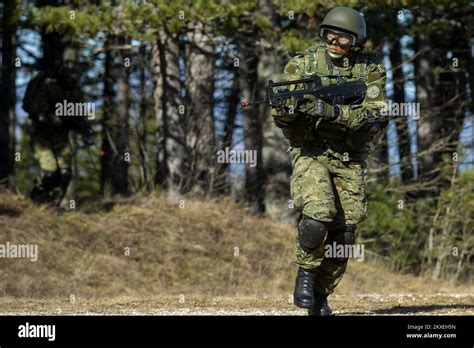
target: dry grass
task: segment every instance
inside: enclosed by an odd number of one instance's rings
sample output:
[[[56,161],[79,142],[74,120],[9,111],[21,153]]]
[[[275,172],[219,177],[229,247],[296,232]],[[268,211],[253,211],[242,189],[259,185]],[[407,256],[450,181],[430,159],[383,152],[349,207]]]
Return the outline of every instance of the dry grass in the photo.
[[[64,298],[32,299],[6,298],[0,298],[0,315],[171,315],[306,315],[307,312],[294,306],[289,296],[244,296],[236,297],[232,296],[222,297],[194,296],[185,297],[177,296],[171,296],[159,297],[145,297],[81,298],[72,303]],[[474,315],[474,295],[455,295],[435,294],[431,295],[407,294],[399,294],[387,295],[332,295],[329,301],[336,315]]]
[[[158,196],[138,197],[113,203],[100,202],[74,213],[59,214],[52,208],[34,206],[21,197],[0,193],[0,242],[38,244],[40,258],[36,263],[26,259],[0,259],[0,296],[12,298],[60,299],[67,302],[72,293],[77,298],[148,298],[152,296],[175,299],[182,293],[188,298],[227,296],[263,296],[287,298],[292,291],[295,272],[293,261],[294,230],[286,224],[273,222],[269,219],[251,217],[246,209],[237,205],[229,199],[209,200],[186,199],[181,209],[177,200]],[[351,261],[346,275],[336,293],[340,295],[375,293],[472,293],[472,287],[447,284],[390,272],[377,263]],[[130,248],[130,256],[125,255],[126,248]]]

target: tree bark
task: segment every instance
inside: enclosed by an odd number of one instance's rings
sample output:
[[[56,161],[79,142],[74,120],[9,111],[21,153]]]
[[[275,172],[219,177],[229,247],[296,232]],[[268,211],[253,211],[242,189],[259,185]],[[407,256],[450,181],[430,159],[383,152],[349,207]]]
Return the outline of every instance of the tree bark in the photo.
[[[109,37],[106,42],[106,50],[104,80],[104,109],[102,126],[103,130],[102,136],[101,179],[101,191],[105,196],[116,195],[126,195],[129,193],[128,184],[128,171],[130,155],[128,148],[128,119],[129,97],[128,67],[124,66],[124,60],[125,56],[109,46],[119,44],[123,44],[123,39],[116,37]],[[114,81],[118,85],[117,94],[113,88]]]
[[[130,52],[122,50],[119,52],[120,62],[117,66],[117,82],[118,86],[116,108],[117,117],[116,132],[116,145],[119,156],[115,157],[114,166],[114,189],[115,193],[125,195],[129,194],[128,175],[128,169],[130,165],[131,155],[129,148],[129,123],[130,89],[129,82],[130,68],[123,65],[123,63],[125,58],[130,58]],[[121,38],[119,39],[120,44],[125,44],[125,40]]]
[[[227,148],[231,149],[233,145],[233,136],[234,132],[238,106],[240,103],[240,89],[239,82],[240,78],[238,68],[233,71],[232,85],[227,97],[226,96],[227,112],[224,123],[224,127],[221,145],[221,149],[223,152]],[[216,174],[216,178],[214,187],[217,194],[226,194],[230,193],[232,188],[230,176],[230,164],[224,161],[223,163],[217,163]]]
[[[146,69],[145,60],[148,56],[146,47],[143,43],[140,47],[140,55],[142,58],[141,64],[139,69],[140,75],[140,91],[141,95],[140,100],[140,108],[139,121],[137,127],[137,137],[140,160],[140,167],[141,187],[145,188],[148,192],[151,188],[151,183],[149,182],[147,144],[147,134],[148,122],[147,118],[148,108],[146,82]]]
[[[169,170],[167,161],[166,142],[166,138],[168,135],[168,130],[167,121],[165,117],[166,97],[165,99],[164,87],[166,83],[166,74],[164,78],[161,70],[166,71],[166,63],[164,55],[164,49],[159,39],[153,44],[152,51],[153,71],[152,69],[154,87],[153,96],[154,102],[155,124],[155,146],[154,151],[156,170],[155,169],[154,181],[157,186],[163,189],[167,189],[167,185],[169,176]]]
[[[185,109],[181,101],[180,92],[181,88],[180,77],[180,69],[179,64],[180,58],[179,35],[175,35],[162,31],[157,42],[157,46],[154,53],[155,65],[154,71],[155,75],[155,88],[156,132],[157,142],[158,140],[157,174],[156,181],[160,184],[171,194],[176,194],[183,193],[189,190],[189,159],[186,143],[186,138],[184,118]],[[159,74],[158,76],[157,58],[159,56]]]
[[[425,152],[418,156],[418,176],[420,180],[428,180],[433,178],[436,163],[434,153],[429,151],[430,148],[437,138],[437,130],[441,124],[441,119],[434,113],[434,108],[437,98],[437,89],[435,85],[434,64],[434,53],[429,48],[425,53],[421,54],[415,61],[415,76],[417,77],[416,92],[417,100],[420,104],[421,113],[419,116],[417,134],[418,152]],[[419,34],[415,39],[415,52],[419,52],[431,47],[431,42],[429,37],[425,34]]]
[[[262,111],[257,107],[252,108],[247,108],[243,110],[243,119],[245,143],[245,150],[255,152],[257,161],[255,167],[246,164],[245,193],[245,198],[247,202],[251,203],[253,214],[261,214],[265,212],[265,194],[266,174],[263,165],[262,157],[263,139],[262,121],[261,119]],[[262,98],[261,88],[258,85],[258,73],[259,55],[258,51],[254,45],[248,45],[245,41],[240,43],[240,59],[241,79],[240,83],[242,90],[242,99],[258,100]]]
[[[453,62],[446,60],[447,52],[457,47],[444,47],[437,43],[439,38],[430,39],[424,34],[419,34],[415,41],[418,50],[429,47],[426,54],[420,56],[415,65],[418,80],[417,87],[417,97],[422,110],[418,124],[418,151],[423,152],[419,157],[419,180],[431,180],[433,184],[431,189],[432,193],[438,192],[441,187],[446,187],[449,183],[449,174],[451,170],[443,172],[443,161],[446,155],[448,164],[457,165],[452,159],[453,154],[457,149],[464,119],[463,110],[465,103],[465,98],[461,97],[465,94],[465,78],[461,71],[453,67]],[[459,60],[460,56],[454,57]],[[465,64],[470,65],[466,60]]]
[[[407,117],[397,117],[395,120],[398,138],[398,145],[400,160],[400,166],[402,182],[405,183],[409,181],[413,178],[413,172],[411,160],[410,140],[409,135],[408,121]],[[403,62],[402,61],[401,44],[399,38],[392,38],[390,50],[390,59],[392,67],[393,95],[393,101],[398,104],[405,103],[405,95],[404,84],[405,80],[402,66]]]
[[[271,111],[268,107],[262,107],[260,117],[263,123],[263,130],[262,134],[263,138],[262,152],[263,156],[263,165],[266,177],[266,182],[268,193],[265,198],[267,204],[273,202],[278,202],[277,205],[288,211],[288,203],[282,205],[280,202],[290,200],[289,182],[292,169],[288,151],[288,145],[281,130],[274,125],[273,119],[270,115]],[[280,77],[284,67],[284,63],[275,51],[273,50],[262,55],[259,64],[259,89],[264,90],[268,80],[280,81]]]
[[[190,188],[194,191],[204,195],[212,192],[216,171],[216,151],[214,108],[214,47],[211,39],[206,32],[203,24],[199,22],[188,32],[185,50],[186,75],[185,79],[186,99],[185,109],[186,113],[185,121],[186,137],[186,145],[188,149],[190,163],[191,177]]]
[[[15,86],[16,70],[15,64],[16,34],[16,24],[13,19],[16,5],[16,1],[12,0],[5,0],[3,11],[1,41],[2,39],[2,66],[0,100],[0,188],[12,188],[14,169],[13,163],[14,158],[13,154],[15,149],[15,135],[14,131],[16,122],[15,106],[16,100],[16,90]]]

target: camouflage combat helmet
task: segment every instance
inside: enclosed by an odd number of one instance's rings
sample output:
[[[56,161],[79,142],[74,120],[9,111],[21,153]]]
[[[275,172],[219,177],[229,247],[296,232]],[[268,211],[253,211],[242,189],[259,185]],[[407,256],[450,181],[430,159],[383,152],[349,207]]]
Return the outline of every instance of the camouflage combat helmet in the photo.
[[[356,43],[363,43],[366,37],[366,26],[365,21],[362,15],[357,11],[349,7],[335,7],[327,13],[322,22],[320,26],[320,34],[322,37],[321,32],[324,28],[329,29],[333,29],[340,30],[354,34],[356,37]]]

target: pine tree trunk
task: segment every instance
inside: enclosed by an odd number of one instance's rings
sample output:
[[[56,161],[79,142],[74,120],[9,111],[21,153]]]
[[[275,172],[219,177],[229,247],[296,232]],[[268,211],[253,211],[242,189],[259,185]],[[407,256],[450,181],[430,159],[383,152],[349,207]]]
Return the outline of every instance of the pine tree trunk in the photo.
[[[191,176],[190,188],[194,191],[205,195],[212,191],[216,170],[216,147],[213,108],[214,110],[214,47],[211,39],[206,32],[203,24],[199,22],[187,33],[188,40],[185,47],[185,59],[186,71],[185,84],[186,92],[185,115],[186,143],[189,153]]]
[[[1,80],[0,103],[0,188],[11,188],[13,185],[13,155],[15,148],[15,134],[14,132],[16,120],[15,108],[16,98],[15,78],[16,78],[15,56],[16,38],[16,23],[13,22],[16,1],[10,0],[5,1],[3,11],[1,41],[2,39],[2,69]]]
[[[251,108],[247,108],[243,110],[243,119],[245,143],[245,150],[256,152],[256,165],[252,168],[247,162],[246,166],[245,191],[245,198],[247,202],[251,203],[253,214],[261,214],[265,212],[265,192],[266,176],[262,159],[263,137],[262,122],[261,118],[262,112],[258,106]],[[262,99],[262,90],[258,84],[258,73],[259,55],[255,45],[246,45],[243,41],[239,46],[240,51],[241,87],[242,95],[242,99],[257,100]]]
[[[437,131],[437,135],[438,139],[446,139],[446,144],[439,152],[435,154],[436,161],[440,164],[447,159],[447,164],[451,169],[446,168],[448,172],[442,172],[442,177],[438,185],[443,188],[450,185],[450,174],[459,163],[453,160],[453,154],[459,151],[459,139],[465,119],[464,109],[468,105],[466,84],[467,86],[466,68],[473,63],[469,56],[471,53],[459,48],[469,46],[469,39],[463,35],[464,31],[458,28],[458,32],[452,34],[453,39],[449,41],[448,47],[440,47],[438,51],[441,55],[438,59],[437,66],[448,68],[438,74],[438,90],[439,94],[438,104],[441,109],[441,126]],[[447,65],[442,57],[446,57],[449,52],[453,52],[453,56]],[[460,41],[455,40],[460,37],[464,38]]]
[[[112,40],[109,36],[105,43],[104,78],[103,101],[102,132],[101,161],[101,173],[100,177],[101,191],[104,196],[109,196],[112,194],[111,189],[111,185],[112,169],[110,164],[113,158],[112,145],[112,132],[111,134],[113,111],[112,111],[114,95],[113,84],[113,74],[112,70],[113,66],[113,56],[110,47]]]
[[[129,148],[129,119],[130,91],[129,80],[130,68],[123,65],[124,59],[130,57],[125,50],[120,50],[120,62],[117,66],[117,83],[118,87],[117,94],[116,111],[117,117],[116,132],[116,147],[119,155],[115,157],[114,166],[114,189],[115,193],[125,195],[129,194],[128,169],[130,165],[131,155]],[[126,44],[122,37],[119,41],[120,44]]]
[[[273,124],[273,119],[270,115],[271,110],[267,107],[262,107],[260,117],[263,123],[263,147],[262,149],[264,170],[267,176],[266,189],[269,192],[266,196],[266,205],[273,203],[282,209],[280,215],[284,216],[288,211],[288,200],[290,199],[289,184],[292,169],[288,151],[288,145],[283,135],[282,131]],[[263,90],[266,86],[268,80],[280,81],[280,77],[284,67],[283,62],[276,52],[272,50],[261,56],[259,67],[259,89]]]
[[[164,81],[162,73],[162,67],[166,64],[163,50],[158,39],[152,46],[152,59],[153,89],[154,112],[155,116],[155,137],[154,158],[156,169],[155,167],[154,181],[157,186],[163,189],[167,189],[166,184],[167,186],[169,175],[169,170],[167,162],[166,143],[165,144],[166,139],[165,134],[168,134],[167,128],[167,124],[163,107],[166,103],[164,91]]]
[[[419,34],[415,39],[416,52],[424,51],[415,61],[415,70],[417,78],[416,92],[417,100],[420,104],[421,113],[419,116],[417,132],[418,153],[423,152],[418,158],[418,175],[421,180],[428,180],[434,177],[434,171],[436,163],[434,153],[429,151],[430,148],[437,139],[437,130],[441,124],[441,119],[435,115],[433,108],[437,99],[437,92],[435,84],[434,65],[434,52],[430,51],[431,43],[429,37],[425,34]]]
[[[236,69],[233,74],[232,83],[227,99],[227,113],[224,124],[224,131],[222,139],[222,146],[220,150],[225,151],[227,147],[230,151],[232,147],[232,141],[235,128],[235,123],[237,115],[237,109],[240,102],[240,89],[239,82],[240,78],[238,69]],[[231,192],[230,169],[229,163],[225,161],[222,163],[217,163],[216,175],[216,179],[214,187],[216,192],[219,194],[227,194]]]
[[[128,68],[124,66],[123,60],[124,56],[119,53],[116,49],[109,47],[112,45],[123,44],[123,40],[116,37],[109,37],[106,42],[106,50],[104,80],[104,109],[102,126],[103,130],[102,139],[101,178],[101,191],[106,196],[114,195],[118,194],[125,195],[129,193],[128,186],[128,169],[129,165],[128,134],[129,85],[128,80],[129,73]],[[117,93],[115,93],[113,87],[115,82],[118,86]]]
[[[146,189],[148,192],[151,188],[151,184],[149,180],[148,167],[147,142],[147,136],[148,122],[147,118],[148,108],[146,82],[146,67],[144,62],[142,60],[140,68],[140,90],[141,94],[140,103],[140,110],[139,121],[137,127],[137,133],[140,161],[140,169],[141,187]],[[147,52],[146,47],[143,43],[140,47],[140,55],[143,59],[147,59]]]
[[[157,170],[157,182],[167,189],[168,193],[175,194],[182,193],[187,191],[189,187],[189,166],[188,155],[185,138],[184,119],[185,108],[181,103],[180,91],[181,87],[179,62],[180,58],[179,36],[170,34],[162,31],[158,40],[154,53],[155,94],[154,92],[156,116],[156,135],[158,143]],[[159,57],[159,76],[158,73],[157,60]]]
[[[418,79],[417,90],[417,97],[421,107],[421,114],[418,123],[418,152],[426,152],[419,156],[419,177],[423,180],[429,180],[433,182],[430,188],[431,193],[437,193],[440,188],[449,185],[449,171],[443,172],[443,156],[447,156],[448,164],[457,165],[452,159],[453,154],[457,149],[464,119],[463,110],[465,100],[462,96],[465,92],[465,79],[462,71],[455,69],[450,61],[446,62],[446,56],[448,51],[458,48],[454,47],[444,47],[436,45],[437,39],[431,40],[423,34],[419,34],[415,42],[418,50],[428,48],[426,54],[420,56],[415,66]],[[455,57],[459,60],[460,56]]]
[[[395,120],[398,138],[398,145],[400,160],[400,165],[402,182],[405,183],[409,181],[413,178],[413,173],[411,161],[410,140],[409,136],[408,121],[407,117],[397,117]],[[395,37],[392,41],[390,49],[390,59],[392,67],[393,93],[393,101],[396,103],[405,103],[405,95],[404,84],[405,80],[402,65],[402,57],[400,39]]]

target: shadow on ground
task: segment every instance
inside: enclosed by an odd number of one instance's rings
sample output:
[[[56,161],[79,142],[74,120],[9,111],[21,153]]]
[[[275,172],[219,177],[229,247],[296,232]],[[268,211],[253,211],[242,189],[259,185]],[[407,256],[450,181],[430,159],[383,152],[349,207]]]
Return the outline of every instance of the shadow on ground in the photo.
[[[467,310],[474,309],[474,305],[468,304],[448,304],[444,305],[426,305],[404,306],[396,306],[389,308],[383,308],[362,312],[347,312],[343,314],[358,314],[356,315],[365,314],[386,314],[384,315],[396,314],[415,315],[420,313],[433,314],[432,312],[437,312],[439,311],[443,313],[450,310],[460,310],[458,309]]]
[[[21,215],[22,214],[22,210],[18,208],[3,204],[0,204],[0,215],[4,215],[12,217],[17,217]]]

